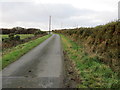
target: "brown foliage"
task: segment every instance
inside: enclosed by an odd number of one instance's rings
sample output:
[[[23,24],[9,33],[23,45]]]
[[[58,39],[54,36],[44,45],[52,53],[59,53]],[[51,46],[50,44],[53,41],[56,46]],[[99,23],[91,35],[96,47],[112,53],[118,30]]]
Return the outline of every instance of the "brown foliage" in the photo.
[[[116,21],[117,22],[112,22],[105,25],[101,25],[93,28],[85,28],[71,29],[57,30],[59,31],[55,30],[54,32],[63,34],[67,36],[76,42],[76,43],[81,44],[86,48],[86,52],[96,54],[101,60],[103,62],[109,65],[114,71],[118,72],[118,71],[120,72],[120,43],[120,22]]]

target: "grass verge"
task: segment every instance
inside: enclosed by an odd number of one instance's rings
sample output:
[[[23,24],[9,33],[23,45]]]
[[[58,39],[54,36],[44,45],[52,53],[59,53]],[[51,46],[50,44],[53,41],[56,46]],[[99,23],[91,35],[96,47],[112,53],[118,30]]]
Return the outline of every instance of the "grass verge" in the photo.
[[[78,46],[77,44],[66,37],[64,35],[60,35],[61,37],[62,42],[63,46],[65,52],[67,52],[67,54],[70,60],[72,60],[75,64],[75,68],[77,69],[80,76],[80,78],[82,81],[80,84],[79,82],[77,86],[76,84],[76,87],[81,88],[120,88],[120,80],[117,75],[117,73],[114,73],[110,68],[110,67],[100,62],[99,62],[98,58],[93,56],[89,56],[88,54],[84,52],[84,50],[82,46]]]
[[[21,44],[15,47],[11,48],[13,50],[9,50],[12,51],[2,56],[2,61],[1,59],[2,63],[2,70],[4,68],[11,63],[15,61],[23,55],[29,51],[33,48],[35,47],[44,41],[52,35],[47,35],[36,39],[23,44]]]

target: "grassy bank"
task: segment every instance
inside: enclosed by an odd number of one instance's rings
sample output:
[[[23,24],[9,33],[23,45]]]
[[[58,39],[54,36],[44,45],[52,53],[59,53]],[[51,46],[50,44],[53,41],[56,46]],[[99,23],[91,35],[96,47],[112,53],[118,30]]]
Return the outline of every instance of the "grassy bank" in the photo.
[[[15,47],[11,48],[10,52],[2,56],[2,68],[4,68],[8,65],[16,60],[29,51],[33,48],[35,47],[44,41],[52,35],[47,35],[42,37],[41,37],[37,39],[27,42],[28,43],[21,44]]]
[[[99,62],[98,58],[94,56],[90,56],[86,53],[84,51],[83,47],[79,45],[79,47],[77,44],[66,37],[62,35],[61,36],[62,42],[64,49],[65,52],[67,52],[67,54],[70,60],[71,60],[75,63],[75,67],[78,71],[78,74],[80,74],[80,79],[83,81],[77,85],[76,86],[76,87],[83,88],[120,88],[120,81],[118,77],[117,78],[117,73],[114,73],[109,66],[106,65],[100,62]]]
[[[100,58],[99,59],[100,61],[105,63],[105,64],[110,66],[112,70],[113,70],[118,73],[119,71],[119,77],[120,75],[120,61],[119,57],[120,49],[118,49],[120,44],[120,35],[119,37],[120,29],[120,23],[117,21],[113,22],[111,22],[104,25],[100,25],[95,27],[85,27],[70,29],[57,30],[55,31],[54,32],[62,34],[68,37],[79,45],[83,45],[85,48],[86,52],[96,56]]]

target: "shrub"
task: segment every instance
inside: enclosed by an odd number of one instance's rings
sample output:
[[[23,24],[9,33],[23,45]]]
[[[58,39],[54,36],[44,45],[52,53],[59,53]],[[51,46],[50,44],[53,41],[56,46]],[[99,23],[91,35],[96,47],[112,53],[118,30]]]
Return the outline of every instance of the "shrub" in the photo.
[[[9,42],[9,38],[2,38],[2,41],[5,42]]]
[[[16,35],[15,38],[15,40],[20,40],[20,36],[18,35]]]
[[[35,32],[34,35],[44,34],[47,33],[39,30]]]
[[[9,35],[9,39],[12,40],[14,40],[14,33],[10,33]]]

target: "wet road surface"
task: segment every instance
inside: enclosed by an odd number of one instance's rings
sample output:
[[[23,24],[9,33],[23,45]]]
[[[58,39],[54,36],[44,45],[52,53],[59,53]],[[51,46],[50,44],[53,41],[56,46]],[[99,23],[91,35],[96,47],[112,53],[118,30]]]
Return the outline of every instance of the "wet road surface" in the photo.
[[[55,34],[54,33],[51,37],[39,45],[23,56],[18,60],[11,64],[5,68],[3,69],[2,74],[2,87],[5,88],[58,88],[63,87],[63,54],[61,46],[60,36]]]

